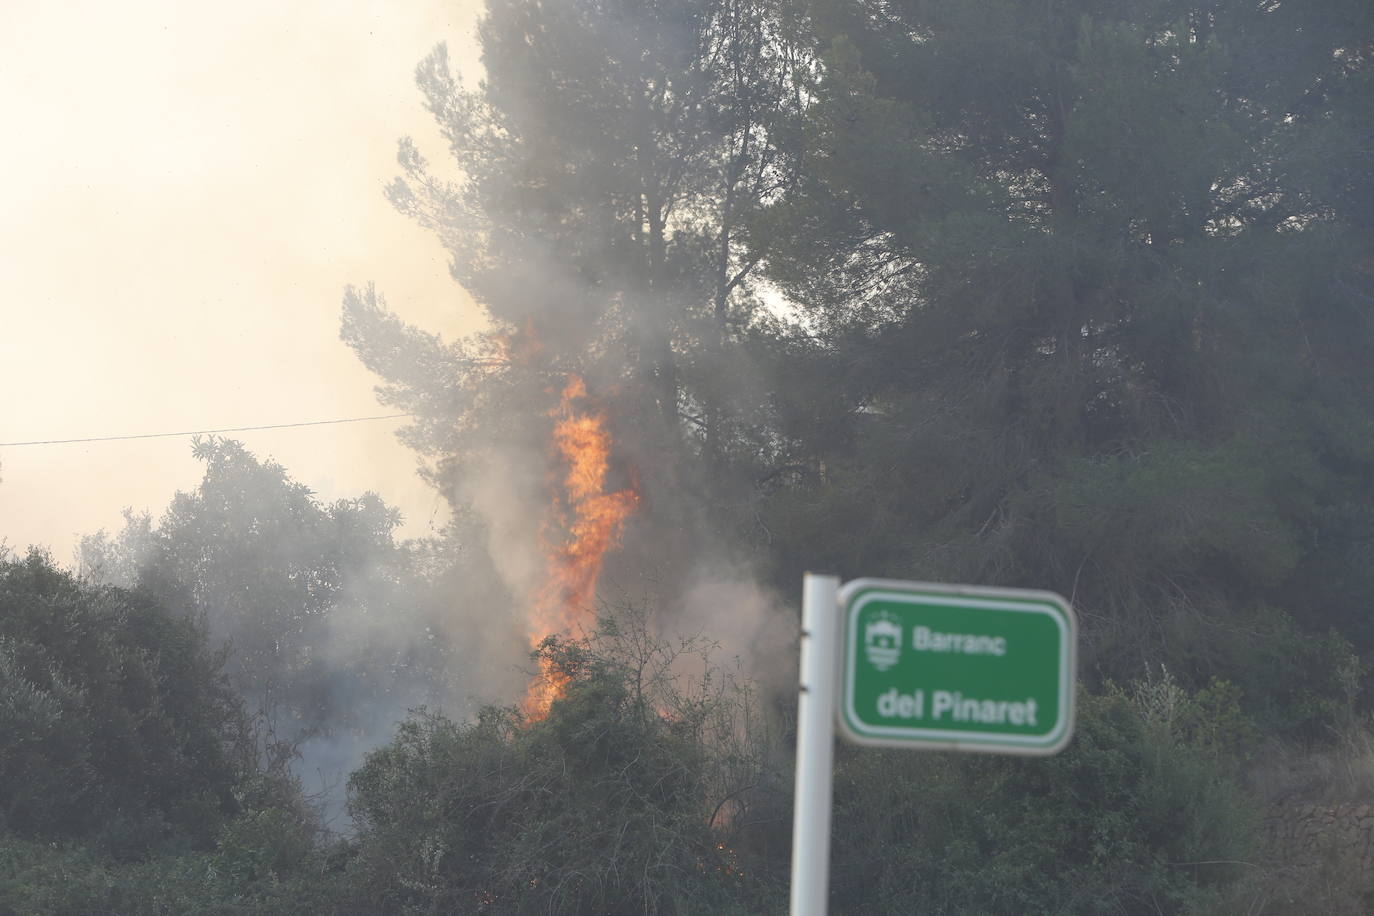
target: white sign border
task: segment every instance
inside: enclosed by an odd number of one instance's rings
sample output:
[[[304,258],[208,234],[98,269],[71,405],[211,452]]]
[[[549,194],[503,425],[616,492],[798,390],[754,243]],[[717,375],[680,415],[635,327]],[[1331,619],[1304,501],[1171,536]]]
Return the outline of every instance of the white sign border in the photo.
[[[860,578],[844,583],[838,591],[842,631],[839,643],[842,687],[833,712],[844,738],[856,744],[893,748],[1047,756],[1060,752],[1071,740],[1076,720],[1075,706],[1077,621],[1070,603],[1056,592],[873,578]],[[863,733],[851,726],[850,716],[859,721],[853,705],[856,672],[851,647],[856,644],[858,613],[868,601],[867,597],[852,608],[850,604],[856,592],[875,591],[875,597],[903,600],[915,595],[941,599],[947,602],[983,608],[1046,614],[1052,618],[1061,631],[1059,701],[1061,712],[1057,728],[1044,736],[1023,736],[995,733],[925,729],[913,736],[911,727],[870,727]]]

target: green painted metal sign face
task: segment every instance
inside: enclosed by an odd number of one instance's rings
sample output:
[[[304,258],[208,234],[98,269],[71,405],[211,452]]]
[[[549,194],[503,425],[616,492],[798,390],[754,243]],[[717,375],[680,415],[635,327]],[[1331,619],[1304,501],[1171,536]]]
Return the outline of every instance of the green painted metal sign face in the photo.
[[[1023,754],[1054,754],[1067,745],[1073,727],[1076,624],[1072,609],[1061,596],[1049,592],[861,579],[847,583],[840,591],[843,631],[839,720],[844,735],[855,742],[904,747]]]

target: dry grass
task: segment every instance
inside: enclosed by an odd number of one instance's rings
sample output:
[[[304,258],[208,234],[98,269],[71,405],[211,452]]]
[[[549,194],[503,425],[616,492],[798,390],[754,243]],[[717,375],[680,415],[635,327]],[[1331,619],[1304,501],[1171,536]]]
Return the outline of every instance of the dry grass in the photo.
[[[1341,731],[1330,745],[1317,748],[1298,748],[1272,739],[1261,747],[1248,771],[1247,780],[1254,797],[1263,805],[1308,804],[1374,803],[1374,728],[1369,721],[1353,721]]]
[[[1338,916],[1363,916],[1373,911],[1374,897],[1361,879],[1359,864],[1353,857],[1333,847],[1326,850],[1315,865],[1304,866],[1275,861],[1259,862],[1240,879],[1227,886],[1209,906],[1200,910],[1200,916]]]
[[[1374,876],[1350,846],[1342,844],[1334,833],[1304,851],[1284,848],[1281,840],[1255,851],[1254,868],[1226,889],[1207,913],[1216,915],[1275,916],[1353,916],[1374,912]],[[1275,740],[1267,741],[1256,753],[1246,773],[1251,794],[1262,807],[1280,810],[1305,805],[1374,804],[1374,728],[1369,721],[1350,721],[1329,745],[1315,748],[1294,746]]]

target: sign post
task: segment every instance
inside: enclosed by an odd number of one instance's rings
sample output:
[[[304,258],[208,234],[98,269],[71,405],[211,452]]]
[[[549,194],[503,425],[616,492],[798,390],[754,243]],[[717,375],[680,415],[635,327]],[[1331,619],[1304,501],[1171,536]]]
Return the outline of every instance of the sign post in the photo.
[[[837,687],[839,578],[808,573],[804,576],[796,762],[790,910],[792,916],[825,916],[828,893],[835,695]]]
[[[856,579],[840,587],[836,577],[807,574],[804,580],[791,893],[791,916],[824,916],[827,909],[834,722],[837,718],[843,735],[856,743],[915,749],[1046,755],[1058,753],[1068,744],[1073,730],[1076,663],[1076,620],[1068,601],[1051,592],[874,579]]]

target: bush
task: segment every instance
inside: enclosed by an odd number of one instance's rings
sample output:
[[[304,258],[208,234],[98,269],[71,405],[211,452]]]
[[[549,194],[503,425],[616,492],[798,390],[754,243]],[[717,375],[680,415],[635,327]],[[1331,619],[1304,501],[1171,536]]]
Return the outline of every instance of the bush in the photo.
[[[85,846],[71,843],[35,841],[0,832],[0,916],[103,916],[108,913],[147,916],[325,916],[376,912],[356,906],[343,895],[339,876],[317,868],[302,868],[290,874],[263,873],[248,877],[235,867],[234,853],[192,852],[158,856],[142,862],[114,862]]]
[[[1218,759],[1213,747],[1186,734],[1186,729],[1214,737],[1219,729],[1195,721],[1207,707],[1179,692],[1177,708],[1195,719],[1185,727],[1180,717],[1152,713],[1149,691],[1110,689],[1101,696],[1080,695],[1078,729],[1070,746],[1057,757],[1035,759],[848,749],[837,756],[831,910],[837,914],[886,912],[1066,914],[1183,912],[1208,902],[1214,889],[1235,878],[1236,862],[1245,858],[1252,834],[1250,815],[1227,763]]]
[[[225,818],[237,809],[232,791],[253,764],[240,708],[218,675],[223,658],[209,651],[202,630],[192,621],[173,615],[139,592],[91,586],[54,567],[46,555],[33,551],[22,562],[0,558],[0,828],[37,838],[92,836],[114,855],[138,856],[160,843],[190,843],[208,849]]]
[[[394,743],[374,753],[350,781],[351,812],[359,829],[353,872],[362,896],[381,911],[519,913],[577,912],[614,914],[730,912],[753,897],[777,891],[741,869],[741,853],[731,845],[739,831],[710,824],[726,795],[710,775],[739,768],[740,743],[728,746],[713,739],[707,720],[742,697],[737,691],[683,690],[671,673],[671,653],[659,645],[635,659],[619,654],[621,630],[606,627],[590,642],[545,641],[537,656],[549,676],[566,682],[566,692],[540,721],[528,721],[515,709],[487,708],[473,724],[463,725],[424,711],[404,722]],[[741,794],[748,784],[738,784],[728,794]]]
[[[1138,643],[1126,651],[1129,642],[1120,642],[1116,658],[1098,662],[1107,670],[1138,670],[1140,656],[1168,666],[1188,688],[1203,690],[1217,676],[1231,683],[1239,693],[1241,706],[1259,731],[1268,737],[1305,744],[1330,742],[1357,714],[1356,702],[1363,674],[1360,660],[1350,642],[1336,630],[1309,630],[1284,611],[1270,606],[1234,607],[1218,602],[1204,608],[1165,607],[1154,625],[1164,647],[1156,651],[1143,651]],[[1138,636],[1122,629],[1113,637]]]
[[[1303,741],[1330,741],[1353,717],[1362,674],[1359,659],[1349,641],[1332,628],[1323,633],[1305,633],[1287,613],[1266,607],[1261,610],[1249,636],[1235,639],[1231,669],[1252,705],[1255,718],[1265,733]]]

